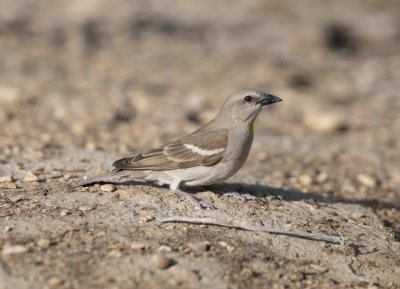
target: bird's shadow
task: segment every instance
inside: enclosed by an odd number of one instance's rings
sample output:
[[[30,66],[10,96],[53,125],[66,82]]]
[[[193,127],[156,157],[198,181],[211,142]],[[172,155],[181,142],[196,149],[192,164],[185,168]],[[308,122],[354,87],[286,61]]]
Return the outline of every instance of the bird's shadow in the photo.
[[[229,192],[247,193],[259,197],[276,196],[287,201],[314,201],[331,204],[335,203],[356,204],[375,209],[393,209],[400,210],[400,204],[397,202],[387,202],[376,199],[362,199],[360,200],[347,198],[339,196],[332,196],[326,197],[319,194],[302,192],[294,189],[286,189],[269,186],[255,184],[237,183],[224,183],[226,184],[213,185],[218,191]]]
[[[313,201],[330,204],[337,203],[356,204],[374,209],[391,209],[400,210],[400,204],[397,202],[387,202],[376,199],[363,199],[359,200],[336,196],[330,196],[328,197],[313,193],[306,193],[293,189],[286,189],[263,185],[257,184],[235,183],[222,183],[203,187],[184,187],[184,190],[190,193],[197,193],[206,190],[212,191],[213,193],[221,195],[228,193],[250,194],[258,198],[274,197],[288,201]],[[116,185],[148,185],[161,188],[162,186],[152,183],[146,183],[128,180],[130,181],[113,182]]]

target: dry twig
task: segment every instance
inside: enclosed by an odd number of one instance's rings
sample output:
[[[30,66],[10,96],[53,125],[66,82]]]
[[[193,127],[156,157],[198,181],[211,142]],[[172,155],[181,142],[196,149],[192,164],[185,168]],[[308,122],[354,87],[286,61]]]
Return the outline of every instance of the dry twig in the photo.
[[[221,222],[211,218],[196,218],[177,216],[172,216],[159,220],[160,223],[172,223],[170,222],[183,223],[197,224],[210,225],[231,228],[249,231],[258,232],[263,232],[271,234],[282,235],[312,240],[317,241],[321,241],[330,243],[334,243],[344,245],[344,238],[341,236],[332,236],[321,234],[316,234],[301,232],[282,230],[284,229],[276,229],[260,226],[251,226],[240,224],[232,224]]]

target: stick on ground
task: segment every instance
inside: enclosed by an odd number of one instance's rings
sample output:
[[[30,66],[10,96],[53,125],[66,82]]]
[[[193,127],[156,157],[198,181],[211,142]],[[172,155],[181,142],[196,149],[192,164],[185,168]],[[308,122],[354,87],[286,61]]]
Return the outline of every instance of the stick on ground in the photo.
[[[344,238],[341,236],[332,236],[321,234],[316,234],[301,232],[291,231],[280,229],[276,229],[260,226],[251,226],[240,224],[232,224],[221,222],[211,218],[197,218],[177,216],[172,216],[159,220],[160,223],[173,223],[171,222],[180,223],[199,224],[206,225],[210,225],[231,228],[249,231],[258,232],[263,232],[271,234],[282,235],[306,239],[310,240],[319,241],[338,244],[344,245]]]

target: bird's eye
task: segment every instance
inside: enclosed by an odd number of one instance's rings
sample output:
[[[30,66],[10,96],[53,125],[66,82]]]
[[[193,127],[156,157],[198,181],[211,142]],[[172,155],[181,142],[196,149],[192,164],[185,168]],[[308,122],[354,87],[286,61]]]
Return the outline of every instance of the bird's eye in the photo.
[[[252,96],[248,95],[244,97],[244,101],[247,102],[251,102],[252,100]]]

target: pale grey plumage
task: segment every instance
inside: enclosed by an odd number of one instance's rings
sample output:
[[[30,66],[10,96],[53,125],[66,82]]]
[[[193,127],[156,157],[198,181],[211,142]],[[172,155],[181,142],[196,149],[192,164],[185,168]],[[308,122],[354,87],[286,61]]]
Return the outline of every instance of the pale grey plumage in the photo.
[[[253,139],[253,123],[261,109],[267,105],[281,101],[278,97],[253,89],[242,89],[233,93],[227,98],[216,117],[191,134],[160,147],[146,151],[134,156],[118,160],[112,165],[116,168],[111,172],[94,178],[80,184],[83,185],[100,181],[102,176],[109,178],[115,176],[130,176],[135,179],[141,179],[169,185],[171,190],[178,191],[180,185],[193,186],[208,185],[224,181],[239,170],[247,158]]]

